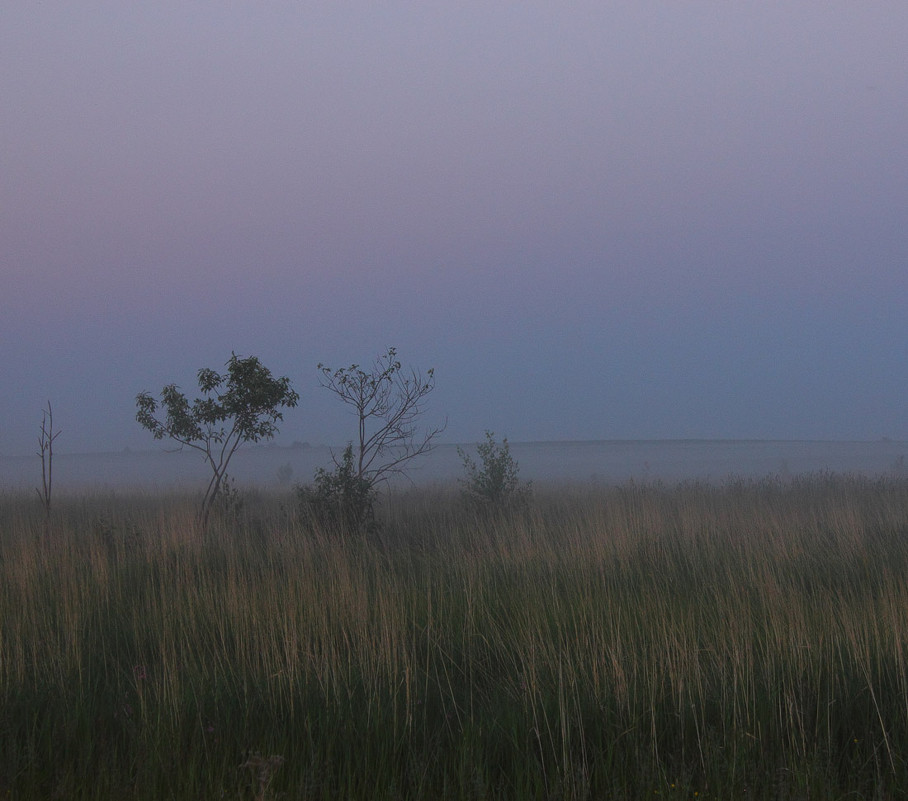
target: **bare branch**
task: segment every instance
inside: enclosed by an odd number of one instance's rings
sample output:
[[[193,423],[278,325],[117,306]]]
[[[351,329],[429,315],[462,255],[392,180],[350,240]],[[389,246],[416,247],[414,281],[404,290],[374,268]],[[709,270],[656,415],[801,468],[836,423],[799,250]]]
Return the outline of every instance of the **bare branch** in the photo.
[[[346,450],[343,461],[332,455],[336,470],[352,468],[355,460],[355,480],[374,488],[376,484],[395,475],[406,475],[413,459],[430,451],[437,435],[445,429],[446,424],[420,432],[419,422],[425,412],[428,397],[435,388],[434,370],[430,369],[424,374],[412,367],[404,371],[395,348],[389,348],[387,353],[376,358],[368,371],[356,364],[334,370],[322,364],[318,364],[320,385],[332,392],[351,408],[357,419],[357,440],[351,443],[352,453],[348,456]]]
[[[38,450],[37,455],[41,458],[42,478],[42,489],[37,491],[45,508],[45,515],[49,519],[51,509],[53,474],[53,444],[62,431],[54,432],[52,406],[48,400],[46,410],[42,410],[42,419],[38,442]]]

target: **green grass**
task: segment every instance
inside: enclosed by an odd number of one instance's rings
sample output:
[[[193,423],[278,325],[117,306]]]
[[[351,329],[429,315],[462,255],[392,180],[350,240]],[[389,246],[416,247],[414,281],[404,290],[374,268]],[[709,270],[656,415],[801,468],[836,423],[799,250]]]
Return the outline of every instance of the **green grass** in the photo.
[[[59,499],[47,524],[37,501],[24,495],[0,496],[0,798],[125,799],[693,799],[884,799],[904,797],[908,783],[908,482],[820,474],[788,481],[539,489],[527,506],[496,515],[473,512],[450,487],[397,493],[383,501],[381,535],[370,540],[312,528],[296,514],[292,497],[247,492],[240,510],[214,516],[206,536],[197,531],[195,497],[122,495]]]

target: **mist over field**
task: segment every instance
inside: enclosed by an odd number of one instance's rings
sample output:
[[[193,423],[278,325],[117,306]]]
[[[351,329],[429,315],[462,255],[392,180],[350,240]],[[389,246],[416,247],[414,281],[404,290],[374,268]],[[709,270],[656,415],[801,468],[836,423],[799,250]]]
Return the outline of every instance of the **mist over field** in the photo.
[[[718,484],[734,477],[761,478],[775,475],[783,479],[823,471],[892,477],[908,476],[908,441],[847,442],[678,440],[674,441],[612,441],[511,443],[511,453],[520,465],[520,478],[546,484],[621,484],[631,480],[676,482],[698,479]],[[200,490],[210,480],[210,469],[198,453],[187,450],[177,452],[158,449],[102,454],[60,454],[54,461],[54,487],[59,491],[154,490]],[[279,490],[311,482],[316,468],[332,468],[331,448],[324,446],[281,447],[272,444],[240,448],[228,472],[240,486]],[[463,465],[455,444],[443,444],[414,462],[408,476],[395,481],[397,487],[452,483],[464,478]],[[39,457],[0,458],[0,489],[30,490],[41,485]],[[475,456],[474,444],[459,446]]]

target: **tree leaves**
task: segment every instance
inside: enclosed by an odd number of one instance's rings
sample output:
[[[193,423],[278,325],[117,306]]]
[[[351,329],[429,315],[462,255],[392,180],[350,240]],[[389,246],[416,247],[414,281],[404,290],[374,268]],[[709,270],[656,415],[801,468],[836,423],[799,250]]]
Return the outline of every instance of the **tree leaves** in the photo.
[[[190,401],[177,385],[169,384],[162,389],[159,401],[145,391],[136,397],[136,421],[159,441],[166,437],[203,453],[214,474],[202,502],[202,518],[206,523],[210,505],[224,482],[228,463],[240,444],[273,438],[283,417],[281,409],[296,407],[299,397],[286,377],[274,378],[269,370],[254,356],[242,358],[232,353],[223,375],[209,368],[199,369],[197,379],[202,396]]]

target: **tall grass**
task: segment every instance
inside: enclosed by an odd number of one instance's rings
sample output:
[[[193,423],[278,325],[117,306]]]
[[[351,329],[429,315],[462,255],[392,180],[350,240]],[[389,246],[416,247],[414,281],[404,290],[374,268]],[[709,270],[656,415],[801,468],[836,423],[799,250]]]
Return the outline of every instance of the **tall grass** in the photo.
[[[23,495],[0,497],[0,798],[148,799],[247,798],[365,799],[896,798],[908,790],[908,482],[822,474],[795,480],[540,489],[527,506],[496,515],[463,505],[452,487],[396,493],[384,502],[381,534],[367,539],[309,525],[287,497],[248,493],[240,506],[213,517],[207,535],[196,529],[195,498],[174,496],[120,496],[59,499],[48,523],[38,502]]]

